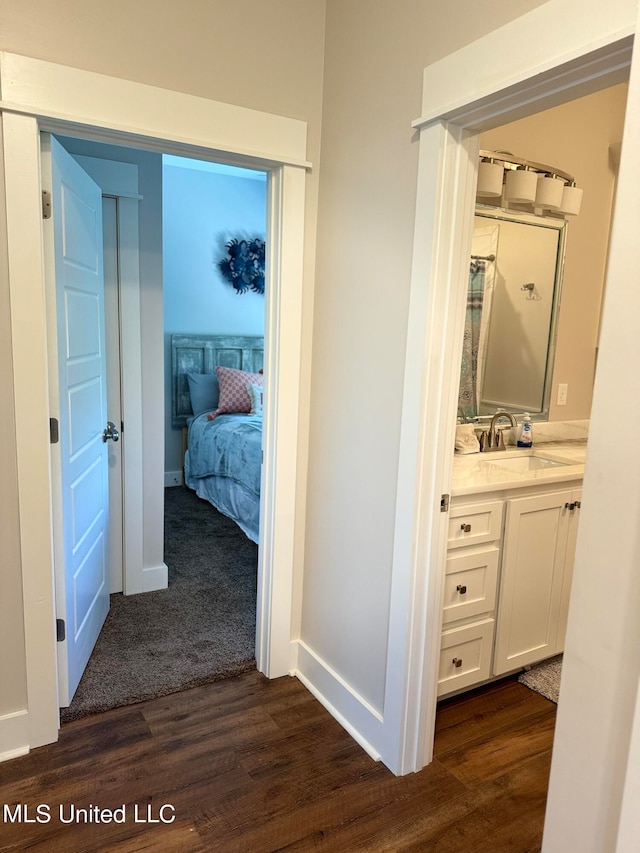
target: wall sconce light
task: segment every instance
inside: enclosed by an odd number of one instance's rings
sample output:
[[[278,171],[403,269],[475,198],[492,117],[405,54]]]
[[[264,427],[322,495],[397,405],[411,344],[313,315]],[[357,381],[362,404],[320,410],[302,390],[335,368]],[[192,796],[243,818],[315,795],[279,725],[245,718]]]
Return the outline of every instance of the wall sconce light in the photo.
[[[497,163],[491,160],[481,160],[478,171],[478,180],[477,195],[485,197],[498,197],[502,195],[503,188],[504,168],[503,163]]]
[[[557,168],[516,157],[508,151],[489,151],[481,150],[478,177],[477,195],[479,203],[490,204],[486,199],[502,197],[502,202],[496,202],[506,207],[513,206],[533,213],[536,208],[556,215],[579,215],[584,190],[577,188],[573,176]]]
[[[521,204],[531,203],[535,201],[538,177],[537,173],[529,169],[528,165],[523,167],[510,170],[507,173],[505,181],[505,199],[511,202]]]
[[[568,215],[578,215],[580,211],[583,197],[583,190],[575,186],[575,181],[571,181],[570,183],[564,186],[561,203],[559,207],[559,212]]]
[[[553,175],[552,176],[540,175],[537,180],[537,184],[535,200],[535,206],[545,209],[552,210],[556,210],[560,208],[563,196],[563,191],[565,187],[565,181]]]

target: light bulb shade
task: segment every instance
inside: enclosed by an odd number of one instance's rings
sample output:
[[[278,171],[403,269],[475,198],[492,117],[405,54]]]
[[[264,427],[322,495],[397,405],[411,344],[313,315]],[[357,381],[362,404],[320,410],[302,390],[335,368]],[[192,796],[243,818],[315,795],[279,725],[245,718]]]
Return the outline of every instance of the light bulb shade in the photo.
[[[583,189],[573,186],[565,186],[559,211],[560,212],[566,215],[578,215],[580,211],[583,195]]]
[[[536,172],[520,169],[507,171],[505,186],[505,197],[507,201],[518,203],[529,203],[534,202],[536,196],[537,182],[538,176]]]
[[[561,205],[565,186],[565,182],[561,179],[552,177],[546,177],[542,175],[538,177],[535,201],[535,206],[546,209],[557,210]]]
[[[480,162],[478,172],[478,178],[477,195],[487,197],[497,197],[502,195],[503,185],[504,168],[502,164],[487,162]]]

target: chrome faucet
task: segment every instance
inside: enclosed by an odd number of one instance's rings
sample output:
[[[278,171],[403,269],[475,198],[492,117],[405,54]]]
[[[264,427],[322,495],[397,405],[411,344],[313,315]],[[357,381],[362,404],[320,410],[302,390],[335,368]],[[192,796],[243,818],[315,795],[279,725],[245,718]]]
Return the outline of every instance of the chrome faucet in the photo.
[[[502,450],[506,450],[504,439],[503,430],[499,430],[497,426],[498,421],[503,417],[509,419],[511,427],[517,427],[517,421],[511,413],[500,410],[495,413],[492,417],[488,431],[483,431],[479,438],[481,452],[490,452]]]

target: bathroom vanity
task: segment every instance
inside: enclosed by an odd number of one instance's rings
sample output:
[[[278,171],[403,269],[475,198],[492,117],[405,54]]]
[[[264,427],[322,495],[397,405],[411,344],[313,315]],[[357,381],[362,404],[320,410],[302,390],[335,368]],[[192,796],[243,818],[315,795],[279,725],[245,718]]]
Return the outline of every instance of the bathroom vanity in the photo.
[[[563,651],[579,514],[586,442],[545,442],[531,449],[455,456],[448,521],[448,537],[438,691],[440,697],[469,688],[554,655]]]

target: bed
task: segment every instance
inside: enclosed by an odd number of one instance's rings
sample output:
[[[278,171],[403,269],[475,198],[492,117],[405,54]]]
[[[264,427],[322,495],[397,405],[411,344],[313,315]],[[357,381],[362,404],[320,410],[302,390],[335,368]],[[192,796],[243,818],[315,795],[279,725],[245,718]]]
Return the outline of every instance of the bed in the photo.
[[[186,431],[186,449],[184,463],[186,485],[235,522],[252,541],[259,543],[260,489],[262,446],[262,422],[261,405],[262,393],[263,340],[262,336],[194,335],[171,335],[172,383],[172,426]],[[247,412],[244,398],[233,396],[228,389],[243,389],[251,384],[251,410]],[[211,412],[218,412],[211,420]]]

